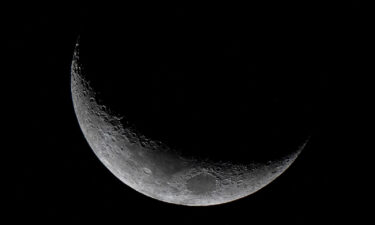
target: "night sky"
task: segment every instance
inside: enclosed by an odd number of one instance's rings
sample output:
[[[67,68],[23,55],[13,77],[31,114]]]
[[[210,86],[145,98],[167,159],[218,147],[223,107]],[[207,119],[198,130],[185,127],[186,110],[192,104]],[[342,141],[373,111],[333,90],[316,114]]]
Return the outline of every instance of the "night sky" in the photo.
[[[259,7],[263,10],[252,10],[251,13],[271,11],[278,12],[275,17],[259,19],[259,24],[271,24],[275,21],[275,27],[281,26],[277,21],[284,17],[292,17],[286,21],[295,21],[299,18],[305,19],[312,30],[311,34],[319,40],[319,49],[309,56],[309,66],[316,65],[312,71],[315,85],[312,138],[300,156],[284,174],[267,186],[251,196],[226,204],[208,207],[189,207],[170,204],[151,199],[131,189],[110,173],[96,157],[83,136],[74,113],[70,90],[70,67],[75,41],[86,21],[94,15],[104,16],[111,13],[111,7],[117,7],[112,13],[120,13],[119,6],[107,6],[101,11],[100,7],[51,5],[23,7],[18,9],[8,17],[6,50],[9,50],[8,59],[12,59],[5,66],[18,84],[11,87],[16,97],[19,109],[15,114],[23,129],[16,135],[23,138],[16,143],[17,164],[15,172],[15,219],[30,221],[44,221],[53,224],[86,224],[90,223],[143,224],[149,223],[160,224],[316,224],[332,222],[345,218],[349,200],[343,197],[347,192],[339,186],[346,176],[351,176],[350,171],[340,173],[342,161],[339,157],[346,155],[346,149],[336,145],[340,140],[337,134],[338,125],[346,118],[337,108],[344,100],[340,93],[345,87],[340,86],[342,80],[346,80],[359,71],[363,62],[360,56],[363,27],[362,23],[367,17],[359,1],[348,1],[337,4],[321,1],[302,3],[279,4],[265,3],[253,4],[252,8]],[[168,6],[157,6],[180,14],[187,13],[183,6]],[[296,12],[293,16],[280,13],[284,10]],[[305,22],[299,21],[297,26],[304,26]],[[304,67],[299,68],[303,77]],[[241,13],[247,12],[242,7]],[[206,5],[203,10],[209,11]]]

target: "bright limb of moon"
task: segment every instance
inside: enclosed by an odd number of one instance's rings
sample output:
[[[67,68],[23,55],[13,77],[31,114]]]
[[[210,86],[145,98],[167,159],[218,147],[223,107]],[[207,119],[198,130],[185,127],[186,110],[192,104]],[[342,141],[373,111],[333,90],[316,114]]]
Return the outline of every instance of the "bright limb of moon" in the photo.
[[[236,200],[254,193],[270,183],[284,172],[296,159],[304,147],[307,141],[292,153],[284,157],[264,163],[250,163],[246,164],[221,161],[213,161],[194,158],[185,158],[176,151],[158,141],[151,140],[126,124],[124,115],[118,115],[110,110],[109,106],[101,103],[100,97],[90,84],[89,75],[85,73],[85,69],[80,60],[80,45],[78,40],[73,57],[71,72],[71,89],[73,102],[76,115],[82,131],[91,148],[103,164],[121,181],[133,189],[145,195],[165,202],[183,205],[196,206],[204,206],[220,204]]]

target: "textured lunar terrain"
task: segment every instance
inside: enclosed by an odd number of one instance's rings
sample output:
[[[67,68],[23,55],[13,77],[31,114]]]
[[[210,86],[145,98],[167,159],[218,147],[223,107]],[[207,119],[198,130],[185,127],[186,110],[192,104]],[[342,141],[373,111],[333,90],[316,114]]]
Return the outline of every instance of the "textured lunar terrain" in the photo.
[[[207,159],[181,156],[178,151],[157,140],[152,140],[138,132],[127,120],[126,115],[120,115],[112,111],[110,107],[101,101],[99,95],[90,83],[89,74],[85,74],[85,66],[80,63],[80,44],[78,40],[74,53],[71,71],[71,90],[75,112],[82,131],[90,146],[102,163],[121,181],[135,190],[150,197],[166,202],[177,204],[195,206],[205,206],[226,203],[250,195],[270,183],[287,169],[297,157],[306,143],[294,152],[284,157],[264,163],[249,162],[248,164],[225,161],[214,161]]]

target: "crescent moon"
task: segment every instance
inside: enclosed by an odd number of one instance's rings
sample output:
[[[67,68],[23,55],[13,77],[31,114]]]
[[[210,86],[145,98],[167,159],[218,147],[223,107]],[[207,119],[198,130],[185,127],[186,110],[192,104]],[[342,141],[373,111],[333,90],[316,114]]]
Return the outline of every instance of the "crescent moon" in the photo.
[[[74,109],[81,129],[88,143],[101,162],[121,181],[133,189],[149,197],[162,201],[175,204],[193,206],[204,206],[222,204],[236,200],[252,194],[269,184],[284,172],[296,159],[306,144],[307,140],[297,149],[287,156],[265,163],[235,163],[228,161],[214,161],[184,157],[173,149],[158,141],[152,140],[126,124],[123,115],[118,115],[110,110],[108,106],[102,103],[98,94],[93,88],[80,60],[80,41],[78,40],[74,51],[71,69],[71,90]]]

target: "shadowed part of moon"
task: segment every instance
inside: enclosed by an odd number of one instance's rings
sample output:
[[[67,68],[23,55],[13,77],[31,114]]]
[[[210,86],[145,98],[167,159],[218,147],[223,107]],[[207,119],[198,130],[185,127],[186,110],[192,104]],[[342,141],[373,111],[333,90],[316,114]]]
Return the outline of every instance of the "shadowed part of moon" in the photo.
[[[101,100],[100,95],[92,86],[85,67],[90,65],[83,65],[81,61],[80,42],[77,41],[72,63],[72,73],[71,86],[73,103],[77,118],[83,133],[91,148],[104,165],[120,180],[135,190],[155,199],[170,203],[193,206],[203,206],[221,204],[236,200],[254,193],[270,183],[285,171],[294,161],[305,146],[306,142],[294,151],[286,156],[271,160],[267,163],[260,163],[250,162],[246,164],[227,161],[211,161],[198,158],[187,158],[183,156],[176,150],[157,140],[152,140],[139,132],[126,121],[126,115],[119,115],[114,112]]]

